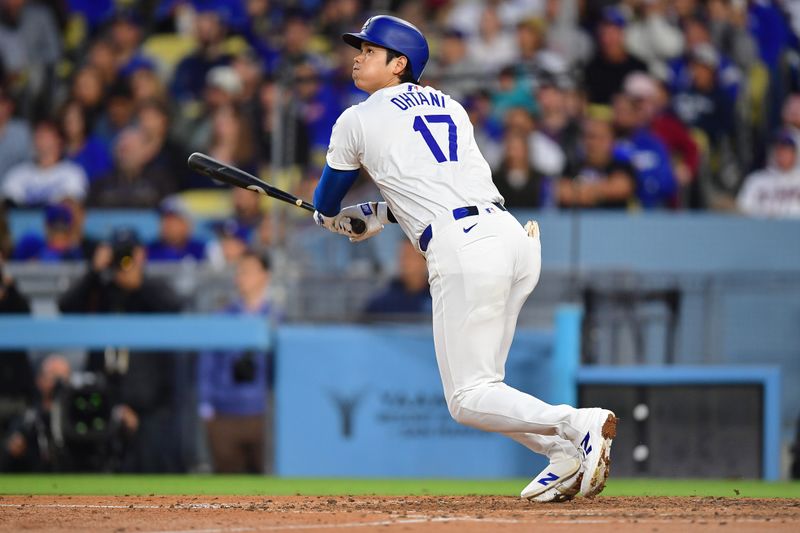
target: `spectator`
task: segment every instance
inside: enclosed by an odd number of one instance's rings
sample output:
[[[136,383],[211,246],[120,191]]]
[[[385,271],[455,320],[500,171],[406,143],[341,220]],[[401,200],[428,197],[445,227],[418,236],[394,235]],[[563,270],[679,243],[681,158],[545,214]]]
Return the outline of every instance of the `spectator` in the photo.
[[[717,70],[720,65],[720,57],[711,45],[703,45],[691,50],[689,67],[691,80],[688,88],[680,91],[674,96],[674,107],[677,114],[682,121],[690,127],[697,128],[705,133],[714,146],[732,130],[735,110],[734,103],[729,94],[718,83]]]
[[[50,85],[54,80],[55,67],[61,57],[61,48],[60,33],[52,13],[47,7],[28,0],[7,0],[0,5],[0,60],[13,84],[21,89],[20,95],[25,115],[30,115],[36,111],[49,109]]]
[[[73,214],[70,208],[65,205],[58,204],[47,206],[45,210],[45,237],[44,241],[38,234],[29,234],[22,237],[15,247],[14,260],[36,260],[44,262],[55,262],[69,260],[80,260],[84,258],[84,251],[79,240],[75,239]]]
[[[625,46],[636,57],[647,64],[651,70],[667,67],[665,62],[682,54],[684,44],[684,37],[680,29],[669,22],[666,15],[668,5],[665,0],[633,0],[634,19],[627,26],[625,30]]]
[[[33,145],[31,132],[26,121],[14,118],[14,101],[9,94],[7,88],[0,83],[0,189],[5,179],[9,170],[16,165],[33,160]]]
[[[566,175],[557,181],[556,194],[560,207],[600,208],[605,209],[625,209],[635,198],[636,185],[635,170],[627,159],[619,151],[615,150],[613,127],[610,121],[593,118],[584,120],[582,137],[583,145],[582,156],[575,167],[568,169]]]
[[[648,130],[647,115],[638,109],[637,101],[626,93],[620,93],[614,97],[613,105],[614,119],[618,148],[628,152],[628,157],[636,171],[637,185],[637,194],[640,205],[646,209],[669,206],[677,190],[677,182],[671,167],[669,155],[663,143]]]
[[[115,47],[109,38],[101,37],[91,43],[87,54],[87,67],[97,75],[100,82],[100,87],[111,87],[117,80],[119,73],[117,62]]]
[[[341,34],[349,31],[359,23],[357,19],[360,15],[360,2],[357,0],[325,0],[323,4],[318,23],[319,33],[325,37],[329,42],[334,43],[340,40]]]
[[[102,353],[90,352],[87,370],[102,374],[109,384],[111,403],[119,406],[118,412],[123,424],[132,435],[123,459],[122,470],[132,472],[167,472],[180,470],[181,466],[177,451],[177,439],[173,394],[175,379],[174,356],[156,351],[136,353],[125,347],[109,347]],[[59,299],[59,308],[64,313],[128,314],[133,313],[173,313],[181,310],[181,303],[168,285],[145,274],[146,253],[133,229],[117,228],[112,233],[109,244],[102,244],[97,247],[88,272],[71,286]]]
[[[299,112],[308,132],[311,150],[312,162],[321,163],[324,159],[333,126],[343,109],[339,107],[335,94],[325,89],[321,79],[322,73],[311,62],[298,64],[294,70],[295,95],[299,104]]]
[[[468,52],[470,60],[482,68],[487,73],[493,73],[508,65],[513,64],[518,56],[517,46],[513,35],[505,32],[496,7],[492,5],[487,5],[482,13],[477,34],[470,37],[468,43]]]
[[[187,258],[199,261],[203,260],[205,255],[205,243],[192,238],[192,227],[191,214],[183,202],[177,197],[166,197],[159,205],[160,223],[160,230],[159,237],[147,247],[148,259],[153,262],[166,261],[179,261]]]
[[[255,250],[265,252],[277,247],[290,246],[297,243],[287,242],[286,236],[288,224],[287,219],[288,212],[280,210],[276,212],[271,212],[262,217],[260,224],[251,234],[250,243]],[[312,180],[305,178],[298,183],[298,187],[307,187],[306,194],[300,193],[295,196],[309,198],[313,197],[313,187],[311,184]],[[300,223],[308,223],[304,216]],[[292,226],[297,229],[297,224]],[[317,171],[316,176],[320,176]],[[316,183],[317,179],[312,181]]]
[[[800,169],[798,169],[798,146],[793,137],[787,132],[782,132],[773,143],[772,152],[772,162],[767,168],[754,172],[747,177],[737,199],[737,203],[740,211],[749,216],[784,218],[800,218]]]
[[[513,27],[524,17],[537,17],[542,15],[543,3],[539,0],[494,0],[490,2],[479,0],[464,0],[457,2],[452,2],[452,8],[446,10],[446,24],[450,27],[457,28],[461,31],[468,33],[475,31],[475,23],[486,9],[488,3],[496,13],[497,18],[504,27]],[[414,2],[408,2],[405,4],[414,4]]]
[[[64,140],[60,130],[54,122],[44,119],[36,124],[34,131],[34,139],[35,161],[20,163],[9,170],[0,190],[0,194],[7,202],[17,206],[33,207],[51,203],[56,203],[66,198],[85,199],[88,185],[86,175],[82,168],[74,163],[63,159]]]
[[[109,145],[113,144],[116,140],[121,131],[122,131],[133,123],[135,108],[133,97],[129,86],[125,81],[121,79],[114,84],[108,91],[103,110],[98,116],[95,122],[93,131],[101,140]]]
[[[104,380],[96,375],[87,373],[74,374],[66,358],[58,354],[51,354],[42,361],[35,381],[39,400],[13,422],[8,437],[0,451],[0,470],[73,472],[78,471],[106,471],[116,469],[124,442],[124,421],[119,406],[112,405],[109,400]]]
[[[110,174],[92,184],[88,201],[89,206],[100,207],[108,207],[149,208],[155,206],[164,198],[177,190],[176,178],[169,172],[169,168],[156,158],[159,146],[155,146],[140,127],[130,127],[121,132],[114,146],[113,154],[115,162],[114,168]]]
[[[537,75],[541,68],[542,58],[542,54],[548,54],[545,50],[544,19],[530,18],[519,22],[516,26],[516,37],[519,56],[516,63],[522,74],[532,75]]]
[[[578,2],[574,0],[546,0],[545,13],[546,43],[547,49],[562,58],[571,69],[576,65],[584,65],[591,59],[593,48],[592,38],[577,24],[578,12]]]
[[[690,201],[688,197],[689,187],[697,180],[700,167],[700,155],[699,148],[686,127],[671,110],[670,101],[671,96],[664,84],[643,73],[633,73],[625,81],[624,92],[633,99],[642,124],[649,128],[650,132],[663,143],[669,153],[674,175],[680,190],[681,199],[676,199],[681,206]],[[692,202],[692,207],[699,207],[696,203]]]
[[[271,72],[277,79],[286,80],[291,79],[294,74],[295,68],[301,65],[308,64],[318,71],[322,71],[326,63],[324,59],[312,51],[311,43],[313,34],[313,29],[306,14],[299,10],[295,10],[288,13],[284,21],[282,47]]]
[[[92,35],[106,22],[114,15],[116,0],[70,0],[68,6],[70,16],[73,20],[77,20],[77,24],[88,27],[88,32]]]
[[[64,134],[65,142],[65,154],[68,159],[82,167],[90,184],[94,181],[110,172],[114,164],[107,144],[90,133],[90,125],[88,115],[82,106],[75,100],[69,100],[63,106],[60,113],[59,124]]]
[[[309,133],[303,121],[299,106],[284,92],[280,92],[276,82],[267,79],[261,86],[259,93],[259,107],[256,134],[260,159],[263,163],[272,163],[276,165],[297,165],[304,167],[310,163],[311,157],[311,149]],[[283,138],[276,144],[281,148],[278,154],[272,154],[275,150],[273,145],[276,141],[274,133],[277,121],[281,123]],[[272,160],[277,155],[277,161]],[[348,85],[353,85],[351,80]]]
[[[479,88],[482,83],[478,76],[482,71],[482,67],[474,62],[468,55],[467,43],[465,33],[455,29],[448,29],[443,33],[438,54],[433,57],[426,69],[425,75],[434,81],[432,85],[438,88],[444,93],[452,96],[455,100],[462,101],[466,96]],[[348,65],[348,84],[353,85],[349,75],[352,64],[352,60]]]
[[[198,411],[205,422],[215,473],[263,473],[265,468],[265,416],[270,385],[269,364],[269,354],[261,352],[226,351],[222,352],[207,352],[200,355],[198,369]],[[227,315],[253,315],[265,318],[276,314],[269,293],[271,275],[269,261],[266,257],[247,251],[239,260],[236,272],[237,300],[223,312]]]
[[[70,94],[70,99],[75,100],[85,111],[89,118],[90,129],[93,129],[96,121],[103,111],[106,86],[100,70],[90,65],[87,65],[78,70],[72,79]]]
[[[113,49],[115,57],[115,62],[117,71],[124,70],[132,64],[139,61],[140,47],[143,35],[142,28],[142,21],[140,15],[130,8],[124,8],[116,11],[116,12],[109,22],[108,29],[108,37]]]
[[[709,24],[708,28],[712,43],[723,55],[731,58],[741,71],[747,72],[759,61],[758,52],[758,46],[747,28],[747,8],[729,0],[708,0],[708,6]]]
[[[206,247],[205,255],[210,265],[216,270],[220,270],[238,263],[248,249],[248,244],[249,232],[234,219],[226,219],[212,224],[212,228],[216,236],[215,240],[210,241]],[[265,220],[269,218],[265,216]]]
[[[217,160],[231,164],[253,174],[258,173],[254,141],[252,137],[253,126],[247,117],[237,108],[231,105],[224,105],[215,110],[212,117],[212,125],[211,142],[206,152]]]
[[[331,72],[327,75],[326,88],[334,93],[338,108],[343,109],[355,105],[366,99],[367,94],[352,83],[352,70],[354,59],[358,52],[341,40],[335,45],[335,65]],[[437,69],[430,66],[433,64],[432,60],[429,64],[430,72],[426,69],[426,77],[439,87],[443,87],[436,75]]]
[[[208,73],[215,67],[230,64],[231,56],[224,51],[223,44],[227,31],[225,24],[219,12],[207,9],[197,12],[194,24],[194,36],[197,42],[197,50],[180,61],[175,70],[171,87],[172,95],[178,103],[201,99],[204,91]]]
[[[237,74],[241,82],[242,90],[238,97],[239,108],[246,117],[252,122],[258,111],[259,90],[263,79],[263,68],[256,57],[251,51],[247,51],[234,56],[231,66]]]
[[[424,258],[406,238],[401,240],[398,250],[398,272],[386,288],[371,298],[364,309],[364,318],[368,320],[387,320],[405,319],[416,320],[432,312],[432,303],[428,283],[427,265]]]
[[[533,97],[529,85],[516,75],[516,68],[513,66],[507,66],[500,70],[497,80],[497,87],[492,93],[492,105],[495,116],[499,119],[503,118],[508,110],[514,108],[521,108],[528,112],[531,116],[535,116],[538,112],[537,104]]]
[[[780,102],[785,96],[785,75],[781,72],[785,52],[790,48],[797,50],[800,46],[797,35],[792,32],[788,18],[784,11],[784,6],[791,2],[778,2],[774,0],[766,0],[755,2],[747,2],[748,15],[748,28],[756,41],[761,62],[766,66],[769,74],[769,92],[767,100],[769,115],[768,126],[772,129],[779,123],[780,109],[777,105],[768,105],[773,102]]]
[[[678,93],[690,89],[694,83],[694,74],[692,64],[699,54],[709,57],[713,56],[713,68],[717,86],[721,87],[731,101],[736,101],[739,95],[742,83],[742,71],[727,57],[721,54],[713,44],[711,30],[705,19],[700,17],[690,17],[684,23],[684,29],[686,40],[685,52],[682,56],[671,61],[667,70],[667,75],[672,93]]]
[[[129,84],[134,104],[137,108],[147,102],[154,101],[166,105],[169,101],[167,90],[165,86],[160,79],[156,70],[156,65],[149,59],[139,57],[125,67],[121,72],[122,76]]]
[[[25,407],[33,401],[34,386],[33,372],[29,361],[26,352],[22,350],[1,350],[0,355],[0,436],[6,435],[10,421],[24,412]],[[14,280],[5,268],[4,254],[9,251],[0,246],[0,317],[7,314],[30,314],[30,306],[28,300],[19,290]]]
[[[647,67],[643,62],[629,54],[625,46],[625,32],[626,21],[619,9],[614,7],[610,7],[605,9],[597,30],[598,49],[584,70],[584,80],[588,102],[596,104],[611,104],[612,96],[621,90],[624,79],[633,71],[646,71]]]
[[[547,176],[557,176],[563,172],[565,163],[565,156],[560,146],[541,132],[537,130],[532,116],[526,109],[516,107],[509,110],[505,117],[505,128],[507,133],[518,133],[527,137],[529,144],[529,153],[532,167],[537,171]]]
[[[279,53],[276,42],[276,33],[275,28],[282,26],[284,13],[283,4],[264,0],[247,0],[246,7],[248,16],[246,26],[242,33],[250,46],[257,55],[262,66],[266,72],[272,72]]]
[[[169,136],[171,122],[169,109],[166,104],[158,100],[146,100],[141,102],[137,110],[135,122],[144,134],[149,144],[156,153],[153,164],[158,167],[166,168],[174,184],[184,186],[188,172],[186,162],[187,156],[185,150],[173,140]]]
[[[784,131],[792,136],[797,146],[800,146],[800,93],[793,93],[788,96],[784,103],[782,111],[782,119]],[[800,167],[800,157],[797,162]]]
[[[568,93],[573,88],[574,84],[566,75],[546,75],[540,78],[535,94],[539,107],[538,130],[559,145],[564,153],[566,164],[574,164],[577,158],[577,153],[580,137],[580,123],[569,110]]]
[[[504,155],[502,163],[492,174],[494,182],[505,201],[504,205],[510,209],[518,207],[523,208],[534,208],[542,206],[543,197],[542,190],[546,179],[532,167],[528,150],[528,141],[527,137],[518,133],[508,132],[504,141]]]
[[[738,166],[732,147],[734,132],[735,106],[729,95],[719,84],[716,72],[719,66],[719,56],[710,44],[697,47],[691,53],[690,71],[692,81],[691,86],[675,95],[673,101],[674,110],[683,123],[702,134],[702,140],[715,164],[711,170],[717,183],[722,189],[732,190],[739,185]],[[735,175],[724,180],[722,176],[730,176],[731,172]]]
[[[257,192],[234,187],[231,191],[231,198],[233,206],[233,217],[247,234],[249,240],[253,232],[260,225],[262,220],[265,216],[262,208],[261,197]]]
[[[51,416],[58,388],[69,380],[71,373],[71,368],[67,359],[59,355],[51,355],[43,360],[35,382],[39,397],[37,406],[28,409],[17,420],[13,422],[0,454],[0,471],[52,471],[63,465],[54,446],[54,437],[51,431]]]
[[[8,220],[7,212],[4,206],[0,203],[0,258],[10,256],[13,249],[13,242]]]
[[[177,118],[174,131],[175,139],[189,152],[206,150],[212,140],[213,116],[217,110],[227,106],[237,106],[243,89],[242,82],[236,70],[229,66],[217,66],[208,71],[202,104],[195,102],[191,105],[184,106]],[[199,185],[209,186],[209,182],[205,180],[196,183]]]

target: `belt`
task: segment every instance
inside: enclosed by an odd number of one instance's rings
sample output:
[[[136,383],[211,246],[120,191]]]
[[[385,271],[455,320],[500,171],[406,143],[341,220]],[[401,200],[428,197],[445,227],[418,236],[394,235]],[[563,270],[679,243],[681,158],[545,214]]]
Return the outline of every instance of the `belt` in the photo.
[[[465,217],[478,215],[480,211],[477,206],[467,206],[453,209],[452,212],[453,219],[457,221]],[[428,225],[422,233],[419,239],[419,246],[421,251],[425,252],[433,236],[432,226]],[[493,202],[493,205],[502,211],[508,211],[503,205],[498,202]]]

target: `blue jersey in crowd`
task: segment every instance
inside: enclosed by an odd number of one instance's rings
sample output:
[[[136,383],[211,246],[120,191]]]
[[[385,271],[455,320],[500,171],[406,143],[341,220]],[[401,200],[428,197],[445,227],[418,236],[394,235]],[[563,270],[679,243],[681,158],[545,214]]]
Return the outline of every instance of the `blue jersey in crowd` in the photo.
[[[113,167],[113,160],[108,145],[97,137],[91,136],[86,142],[82,149],[78,152],[68,157],[68,159],[81,166],[84,170],[90,183],[91,183],[103,177],[112,171]]]
[[[183,247],[176,247],[168,244],[160,240],[155,241],[147,246],[147,251],[148,259],[152,261],[178,261],[188,257],[200,261],[205,258],[205,243],[191,239]]]
[[[200,354],[198,368],[198,402],[201,415],[208,416],[215,414],[242,416],[258,415],[265,411],[267,398],[268,380],[267,353],[261,352],[248,352],[233,350],[206,352]],[[248,313],[241,300],[226,309],[225,314],[239,315]],[[266,317],[272,313],[270,304],[265,302],[256,314]]]
[[[621,141],[616,146],[617,156],[627,160],[636,171],[637,187],[637,195],[642,208],[650,208],[663,206],[672,199],[677,190],[677,182],[672,169],[668,152],[661,141],[645,129],[639,129],[628,138]]]

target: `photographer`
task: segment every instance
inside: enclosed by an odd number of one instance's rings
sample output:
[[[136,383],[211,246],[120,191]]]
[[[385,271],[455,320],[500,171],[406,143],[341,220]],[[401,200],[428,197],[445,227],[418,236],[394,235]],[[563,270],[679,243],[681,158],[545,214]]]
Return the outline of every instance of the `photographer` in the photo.
[[[251,352],[221,351],[200,354],[198,372],[199,415],[205,422],[215,471],[219,473],[260,473],[264,472],[265,420],[269,384],[268,373],[268,354]],[[268,258],[248,250],[237,263],[236,282],[239,298],[225,310],[225,314],[248,314],[262,316],[266,319],[275,312],[269,300],[270,266]]]
[[[51,355],[43,361],[36,379],[36,384],[40,397],[39,403],[34,407],[30,408],[18,419],[12,422],[8,436],[3,443],[0,465],[2,471],[50,471],[58,469],[58,459],[52,445],[51,415],[58,384],[68,381],[71,373],[70,365],[64,357],[59,355]]]
[[[130,436],[122,466],[123,471],[140,472],[166,472],[180,470],[180,462],[178,457],[176,427],[172,392],[175,384],[175,359],[170,353],[156,352],[131,353],[126,347],[107,347],[103,353],[90,353],[87,370],[102,373],[106,377],[113,403],[118,405],[123,424]],[[102,244],[97,247],[89,271],[60,298],[59,307],[63,313],[114,313],[118,314],[139,313],[167,313],[180,311],[181,306],[177,297],[166,283],[145,275],[146,253],[135,232],[127,228],[114,230],[109,244]]]
[[[0,435],[4,435],[10,421],[21,414],[33,399],[34,385],[33,372],[25,350],[0,350]],[[0,314],[30,314],[30,308],[28,300],[19,290],[15,282],[5,269],[4,265],[3,246],[2,226],[0,229]]]

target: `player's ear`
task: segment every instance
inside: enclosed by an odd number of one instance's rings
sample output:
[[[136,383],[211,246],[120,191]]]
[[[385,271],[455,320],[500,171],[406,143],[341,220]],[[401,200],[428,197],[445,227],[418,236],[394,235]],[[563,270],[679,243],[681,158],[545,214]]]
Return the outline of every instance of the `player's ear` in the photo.
[[[394,61],[394,65],[392,69],[393,74],[399,76],[403,73],[408,63],[407,56],[400,56],[396,57]]]

